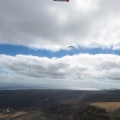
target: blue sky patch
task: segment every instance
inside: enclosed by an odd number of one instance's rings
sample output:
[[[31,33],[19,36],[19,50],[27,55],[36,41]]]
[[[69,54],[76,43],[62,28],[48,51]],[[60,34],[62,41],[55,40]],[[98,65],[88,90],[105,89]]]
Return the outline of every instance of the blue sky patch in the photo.
[[[107,49],[95,48],[79,48],[75,50],[62,50],[55,52],[54,52],[47,50],[39,49],[37,50],[28,48],[23,46],[7,45],[0,45],[0,54],[5,54],[9,55],[14,56],[18,54],[29,55],[38,56],[51,58],[53,57],[57,57],[59,58],[67,55],[71,55],[83,53],[84,55],[84,53],[93,54],[115,54],[120,55],[120,51],[118,50]]]

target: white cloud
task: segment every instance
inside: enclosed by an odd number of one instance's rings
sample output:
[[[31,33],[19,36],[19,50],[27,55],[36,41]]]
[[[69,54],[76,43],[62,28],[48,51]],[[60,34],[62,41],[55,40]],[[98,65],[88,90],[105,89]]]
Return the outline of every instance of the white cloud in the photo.
[[[29,79],[30,79],[34,81],[35,84],[35,78],[38,81],[44,80],[44,82],[52,80],[56,83],[53,84],[57,84],[58,81],[75,81],[84,82],[87,80],[88,83],[90,80],[94,83],[96,82],[94,81],[107,80],[112,80],[110,81],[116,80],[120,81],[120,73],[119,75],[120,67],[120,56],[107,54],[92,55],[88,54],[78,54],[80,55],[69,56],[65,56],[61,58],[52,58],[32,56],[20,55],[12,56],[4,55],[0,55],[0,66],[1,70],[0,72],[0,76],[5,76],[3,77],[7,78],[7,76],[11,76],[12,78],[16,79],[16,77],[23,80],[24,82],[23,78],[29,80],[24,80],[28,82],[29,83],[30,82]],[[63,64],[63,66],[60,66],[59,62]]]
[[[0,44],[8,44],[23,45],[32,48],[55,50],[64,49],[70,45],[74,45],[84,47],[100,47],[104,48],[104,47],[116,49],[120,49],[120,33],[119,35],[120,27],[120,14],[119,16],[120,8],[119,6],[120,2],[119,0],[72,0],[68,3],[60,2],[55,2],[52,0],[20,0],[22,1],[14,0],[1,0],[0,3]]]
[[[74,79],[74,77],[79,76],[79,78],[86,79],[90,78],[89,79],[93,78],[94,79],[101,78],[105,79],[107,78],[112,79],[116,78],[116,79],[120,77],[119,73],[120,67],[120,57],[116,55],[102,54],[97,55],[83,54],[78,54],[80,55],[69,56],[65,56],[61,58],[50,58],[52,59],[45,57],[30,56],[20,55],[12,56],[4,55],[0,55],[0,65],[1,69],[5,71],[6,69],[6,74],[18,74],[18,75],[31,77],[42,78],[60,79],[62,78],[66,79],[70,78]],[[61,67],[59,63],[61,63],[63,64]]]

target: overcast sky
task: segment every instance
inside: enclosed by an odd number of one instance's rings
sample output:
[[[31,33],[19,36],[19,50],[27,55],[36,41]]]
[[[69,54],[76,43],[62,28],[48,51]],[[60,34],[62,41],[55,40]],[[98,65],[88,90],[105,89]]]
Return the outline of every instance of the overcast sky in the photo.
[[[31,86],[39,88],[55,88],[62,89],[60,88],[69,89],[107,89],[120,88],[120,24],[120,0],[70,0],[70,2],[56,2],[52,0],[0,0],[0,87],[9,86]],[[72,49],[68,49],[68,46],[75,46],[76,48]]]

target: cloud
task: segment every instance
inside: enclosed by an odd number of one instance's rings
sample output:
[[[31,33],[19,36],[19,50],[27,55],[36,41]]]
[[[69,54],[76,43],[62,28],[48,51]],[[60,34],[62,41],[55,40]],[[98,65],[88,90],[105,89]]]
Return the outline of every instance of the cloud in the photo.
[[[1,75],[5,75],[26,77],[44,79],[66,80],[72,79],[73,80],[77,79],[78,80],[82,80],[91,79],[96,80],[103,79],[116,80],[120,80],[120,73],[119,75],[120,67],[120,56],[115,55],[111,54],[100,54],[96,55],[84,54],[78,54],[80,55],[69,56],[65,56],[61,58],[52,58],[42,57],[22,55],[11,56],[5,55],[0,55],[0,67],[2,72],[0,72]],[[59,63],[61,63],[63,64],[61,67]]]
[[[66,49],[70,45],[92,48],[97,47],[105,48],[105,47],[109,48],[118,49],[120,48],[120,33],[119,35],[120,27],[120,16],[119,14],[120,10],[119,6],[120,0],[95,0],[97,1],[91,0],[78,0],[70,1],[69,3],[55,2],[52,0],[20,0],[22,1],[14,0],[2,0],[0,3],[0,44],[8,44],[21,45],[29,47],[35,49],[46,49],[53,50]]]
[[[2,54],[1,56],[0,54],[0,86],[6,86],[11,87],[16,86],[21,87],[46,88],[52,88],[63,89],[61,88],[68,89],[89,89],[87,88],[94,89],[104,89],[115,88],[119,88],[120,76],[119,72],[120,70],[120,56],[111,54],[99,54],[95,55],[85,54],[81,54],[70,56],[65,56],[61,58],[54,58],[40,57],[29,55],[18,55],[14,56],[6,55]],[[61,67],[59,63],[63,64]]]

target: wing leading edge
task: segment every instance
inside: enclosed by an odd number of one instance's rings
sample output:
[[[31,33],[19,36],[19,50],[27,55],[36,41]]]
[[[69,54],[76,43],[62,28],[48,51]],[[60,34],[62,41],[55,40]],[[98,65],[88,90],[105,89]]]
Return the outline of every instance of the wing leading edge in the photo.
[[[69,2],[69,0],[55,0],[53,1],[58,1]]]

